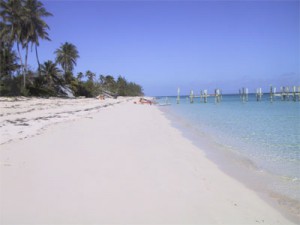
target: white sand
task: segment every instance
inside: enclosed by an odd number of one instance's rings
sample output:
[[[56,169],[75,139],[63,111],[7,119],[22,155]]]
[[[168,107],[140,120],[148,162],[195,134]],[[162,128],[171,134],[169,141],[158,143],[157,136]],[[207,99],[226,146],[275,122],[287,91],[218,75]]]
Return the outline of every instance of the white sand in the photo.
[[[70,120],[74,120],[78,118],[87,117],[91,113],[95,113],[105,106],[108,106],[128,100],[123,98],[115,99],[106,99],[105,101],[94,98],[86,99],[72,99],[52,98],[48,99],[19,97],[11,98],[0,97],[0,126],[1,130],[0,133],[0,144],[6,143],[18,139],[22,139],[37,135],[45,128],[49,125],[56,123]]]
[[[257,196],[257,194],[223,172],[213,163],[206,158],[204,152],[182,136],[155,106],[137,105],[123,100],[121,104],[99,109],[95,112],[76,120],[50,126],[38,136],[17,141],[15,135],[11,142],[1,145],[0,156],[0,224],[110,224],[114,223],[125,224],[294,224]]]

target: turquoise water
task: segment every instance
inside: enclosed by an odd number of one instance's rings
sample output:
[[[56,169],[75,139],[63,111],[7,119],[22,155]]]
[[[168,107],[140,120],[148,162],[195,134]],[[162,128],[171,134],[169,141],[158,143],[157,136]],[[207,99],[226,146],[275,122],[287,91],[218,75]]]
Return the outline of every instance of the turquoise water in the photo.
[[[197,130],[199,135],[204,136],[215,146],[221,146],[223,150],[237,154],[251,162],[257,170],[269,175],[273,177],[273,183],[269,184],[269,188],[278,193],[300,201],[300,114],[300,102],[286,101],[282,101],[278,99],[272,103],[266,98],[259,102],[257,102],[254,95],[249,95],[249,99],[246,103],[241,102],[238,95],[224,95],[221,103],[216,104],[213,97],[209,98],[208,103],[200,103],[200,99],[195,99],[194,104],[190,104],[186,97],[181,97],[180,104],[176,104],[176,97],[169,97],[170,106],[161,106],[160,108],[168,115],[172,115],[173,122],[185,124],[185,130],[190,129]],[[164,102],[166,98],[159,98],[158,102]]]

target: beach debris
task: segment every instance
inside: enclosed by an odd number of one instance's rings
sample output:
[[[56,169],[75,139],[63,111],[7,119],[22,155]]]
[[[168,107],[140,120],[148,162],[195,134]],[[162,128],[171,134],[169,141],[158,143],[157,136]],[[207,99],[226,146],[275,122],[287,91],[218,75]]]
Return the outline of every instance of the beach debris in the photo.
[[[61,85],[56,86],[58,87],[59,93],[62,97],[73,98],[75,98],[74,94],[70,87],[66,85],[65,86]]]

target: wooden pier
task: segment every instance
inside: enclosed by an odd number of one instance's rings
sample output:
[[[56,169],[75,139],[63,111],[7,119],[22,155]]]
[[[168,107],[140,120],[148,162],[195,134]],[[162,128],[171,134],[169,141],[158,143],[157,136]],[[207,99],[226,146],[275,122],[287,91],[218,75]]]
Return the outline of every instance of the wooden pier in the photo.
[[[280,87],[280,92],[278,93],[276,92],[276,88],[271,85],[270,86],[269,92],[268,92],[264,94],[262,88],[257,88],[255,91],[256,101],[259,102],[263,100],[263,96],[269,96],[270,103],[276,100],[276,98],[281,100],[282,101],[293,101],[295,102],[300,101],[300,86],[295,86],[291,87],[285,86]],[[200,99],[200,103],[207,103],[209,98],[210,97],[214,97],[215,103],[220,103],[222,100],[222,90],[217,88],[218,89],[215,89],[213,94],[209,94],[207,89],[203,90],[200,90],[200,95],[195,95],[194,91],[192,89],[190,92],[189,96],[187,97],[187,101],[188,101],[192,104],[196,101],[194,100],[198,98]],[[239,92],[240,100],[243,102],[248,102],[249,98],[249,89],[244,87],[240,89],[239,88]],[[180,102],[180,88],[178,88],[177,91],[177,97],[176,101],[178,105]]]
[[[282,87],[280,88],[281,92],[282,93],[276,94],[275,92],[274,96],[278,96],[282,98],[280,99],[283,101],[291,101],[289,100],[296,101],[300,101],[300,86],[296,87],[297,86],[293,86],[290,92],[290,88],[288,87]]]
[[[215,89],[214,94],[208,94],[208,90],[200,90],[200,95],[195,95],[194,91],[192,89],[190,92],[189,97],[188,95],[187,99],[192,105],[195,101],[195,99],[200,99],[200,103],[207,103],[209,97],[214,97],[215,99],[215,103],[220,103],[222,100],[222,93],[221,89]],[[180,88],[178,88],[177,91],[177,96],[176,101],[178,105],[180,102]]]
[[[276,93],[276,87],[273,87],[271,84],[270,86],[269,97],[271,102],[275,101],[276,97],[282,98],[280,99],[283,101],[289,101],[291,100],[295,102],[298,101],[300,101],[300,86],[294,86],[290,89],[289,87],[281,87],[280,89],[280,93]],[[263,95],[262,88],[258,88],[257,90],[256,88],[256,97],[257,101],[261,101]]]

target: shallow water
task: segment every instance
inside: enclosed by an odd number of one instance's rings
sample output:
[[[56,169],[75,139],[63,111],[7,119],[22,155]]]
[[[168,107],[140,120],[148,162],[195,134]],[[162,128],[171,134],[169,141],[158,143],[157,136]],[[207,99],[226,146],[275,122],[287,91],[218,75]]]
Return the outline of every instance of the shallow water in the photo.
[[[261,173],[268,174],[272,181],[267,184],[269,191],[274,192],[292,199],[300,201],[300,113],[300,102],[286,101],[282,101],[278,99],[272,103],[266,98],[259,102],[257,102],[254,95],[249,95],[248,102],[242,103],[238,95],[224,95],[221,103],[216,104],[214,98],[210,98],[207,103],[200,102],[199,98],[195,100],[194,104],[190,104],[186,97],[181,97],[180,104],[176,104],[176,97],[168,97],[168,101],[172,104],[169,106],[160,107],[175,123],[181,124],[182,132],[186,133],[194,129],[194,139],[205,137],[206,144],[217,146],[221,154],[232,153],[239,156],[240,164],[250,166]],[[166,98],[160,98],[158,102],[164,102]],[[214,154],[219,154],[217,149]]]

